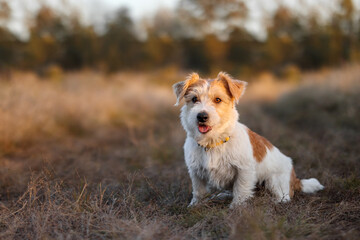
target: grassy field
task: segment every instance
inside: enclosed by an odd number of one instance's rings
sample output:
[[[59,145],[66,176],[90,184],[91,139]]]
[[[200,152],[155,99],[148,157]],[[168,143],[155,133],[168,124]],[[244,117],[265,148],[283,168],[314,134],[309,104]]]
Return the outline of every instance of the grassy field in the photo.
[[[191,198],[191,185],[183,159],[182,146],[185,134],[178,120],[179,108],[173,106],[175,100],[170,87],[175,81],[182,80],[185,75],[172,72],[145,74],[121,73],[109,76],[91,72],[67,73],[60,79],[42,80],[30,73],[13,73],[11,81],[0,81],[0,239],[216,239],[220,238],[241,239],[360,239],[360,65],[353,65],[331,70],[303,74],[301,84],[277,82],[268,77],[250,84],[248,91],[238,107],[241,121],[260,134],[265,136],[285,153],[294,159],[297,175],[301,178],[317,177],[324,186],[324,190],[314,195],[297,194],[291,203],[277,205],[272,202],[270,193],[259,185],[254,198],[245,209],[228,210],[228,202],[207,202],[198,207],[190,209],[186,207]]]

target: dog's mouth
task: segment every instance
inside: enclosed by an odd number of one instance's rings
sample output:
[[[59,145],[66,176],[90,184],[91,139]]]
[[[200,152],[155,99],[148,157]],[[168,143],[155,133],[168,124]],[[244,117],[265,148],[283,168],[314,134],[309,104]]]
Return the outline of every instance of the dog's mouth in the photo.
[[[211,130],[212,128],[209,126],[204,124],[200,124],[199,122],[198,129],[200,133],[205,134]]]

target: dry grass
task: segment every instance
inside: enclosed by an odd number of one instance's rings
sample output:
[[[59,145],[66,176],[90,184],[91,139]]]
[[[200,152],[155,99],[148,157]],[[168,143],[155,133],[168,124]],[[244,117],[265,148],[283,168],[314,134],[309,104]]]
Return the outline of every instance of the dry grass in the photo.
[[[259,239],[357,239],[360,233],[360,152],[359,148],[360,112],[360,70],[358,66],[348,66],[340,69],[317,73],[304,74],[302,86],[280,84],[287,94],[276,100],[279,93],[270,96],[275,102],[265,102],[249,97],[239,106],[242,121],[255,131],[264,135],[284,152],[294,158],[295,168],[300,178],[317,177],[327,189],[315,195],[297,194],[291,203],[276,205],[272,203],[270,194],[260,185],[255,197],[244,210],[230,211],[226,202],[208,202],[199,207],[191,209],[185,208],[191,197],[191,184],[183,161],[182,146],[185,135],[178,120],[178,108],[172,107],[175,99],[170,90],[171,83],[184,76],[171,73],[171,81],[165,82],[163,74],[121,74],[109,76],[88,72],[65,74],[62,82],[42,81],[30,74],[16,74],[11,82],[0,83],[0,239],[198,239],[202,238]],[[265,85],[271,89],[278,89],[276,80]],[[249,89],[249,93],[262,91],[258,85],[255,90]]]

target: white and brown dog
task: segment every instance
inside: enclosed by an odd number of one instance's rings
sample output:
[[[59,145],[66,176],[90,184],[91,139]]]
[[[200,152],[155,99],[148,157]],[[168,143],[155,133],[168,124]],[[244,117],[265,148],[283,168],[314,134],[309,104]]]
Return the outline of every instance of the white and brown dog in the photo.
[[[265,185],[274,195],[277,202],[288,202],[293,196],[295,191],[300,190],[306,193],[312,193],[325,188],[314,178],[301,180],[296,177],[292,163],[292,159],[282,153],[267,140],[252,131],[244,125],[238,122],[238,113],[235,106],[238,100],[244,93],[247,83],[243,81],[235,80],[226,73],[220,72],[216,79],[201,79],[197,73],[191,74],[186,80],[172,85],[177,98],[176,106],[184,98],[186,102],[181,110],[181,122],[188,135],[184,144],[185,160],[192,181],[193,195],[190,206],[196,205],[205,196],[212,187],[223,190],[232,189],[233,199],[230,208],[240,205],[253,196],[253,190],[257,182],[265,181]]]

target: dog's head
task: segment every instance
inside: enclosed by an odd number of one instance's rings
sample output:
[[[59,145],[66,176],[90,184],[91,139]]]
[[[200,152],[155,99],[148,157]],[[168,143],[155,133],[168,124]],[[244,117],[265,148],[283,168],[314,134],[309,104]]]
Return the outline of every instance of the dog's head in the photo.
[[[185,104],[182,109],[181,118],[182,124],[186,131],[201,144],[201,143],[208,143],[224,136],[231,130],[238,118],[238,114],[235,108],[235,104],[243,94],[247,83],[243,81],[235,80],[227,74],[223,72],[220,72],[216,79],[201,79],[197,73],[191,74],[185,81],[179,82],[172,86],[177,97],[177,106],[182,99],[185,99]]]

